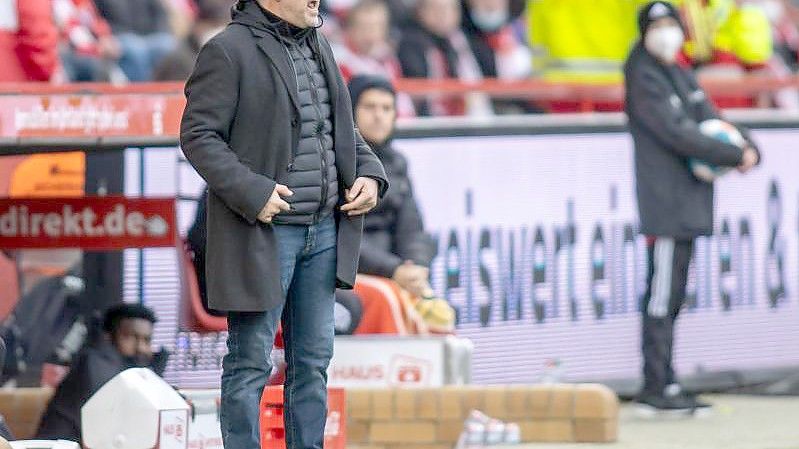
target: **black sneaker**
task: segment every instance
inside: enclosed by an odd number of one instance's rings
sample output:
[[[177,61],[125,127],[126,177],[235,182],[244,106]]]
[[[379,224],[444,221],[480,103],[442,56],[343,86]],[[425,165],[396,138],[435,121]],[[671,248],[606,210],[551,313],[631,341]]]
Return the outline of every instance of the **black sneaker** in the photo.
[[[704,417],[712,415],[713,405],[707,402],[705,402],[699,399],[694,395],[686,394],[686,398],[693,406],[693,415],[696,417]]]
[[[664,391],[664,395],[668,398],[680,398],[679,401],[687,403],[691,405],[693,409],[697,410],[708,409],[712,408],[712,405],[708,403],[698,399],[696,394],[686,392],[679,384],[675,383],[667,386]]]
[[[646,395],[640,397],[635,400],[639,414],[646,416],[654,416],[664,414],[691,415],[695,409],[693,402],[686,398],[681,396],[675,396],[671,397],[652,395]]]

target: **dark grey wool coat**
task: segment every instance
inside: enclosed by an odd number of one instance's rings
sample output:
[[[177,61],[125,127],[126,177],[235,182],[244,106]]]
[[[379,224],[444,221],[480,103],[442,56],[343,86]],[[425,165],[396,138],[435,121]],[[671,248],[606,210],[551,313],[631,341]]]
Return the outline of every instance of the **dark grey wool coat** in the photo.
[[[293,151],[298,144],[300,123],[297,81],[284,47],[270,31],[256,3],[245,2],[243,10],[233,10],[233,22],[203,47],[185,90],[187,102],[181,125],[181,146],[185,155],[209,186],[207,209],[207,289],[210,308],[224,311],[264,311],[272,309],[283,302],[276,238],[271,225],[257,222],[257,216],[269,198],[276,184],[285,181]],[[350,97],[336,66],[329,43],[315,29],[333,106],[334,142],[340,192],[352,185],[357,177],[371,177],[380,181],[382,196],[388,184],[382,165],[354,127]],[[355,280],[364,218],[336,214],[338,223],[337,283],[339,287],[351,288]]]

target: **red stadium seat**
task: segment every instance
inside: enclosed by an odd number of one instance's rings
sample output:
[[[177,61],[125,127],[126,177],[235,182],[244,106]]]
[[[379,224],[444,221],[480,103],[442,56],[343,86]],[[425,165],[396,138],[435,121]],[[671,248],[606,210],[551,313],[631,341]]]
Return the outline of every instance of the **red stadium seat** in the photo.
[[[209,314],[203,306],[195,270],[188,244],[182,239],[178,239],[178,245],[177,249],[181,288],[180,309],[180,329],[183,331],[203,333],[227,331],[227,319],[223,316],[216,316]],[[282,329],[279,328],[275,340],[275,346],[283,349]]]
[[[178,271],[180,279],[181,292],[180,303],[180,330],[185,331],[202,333],[227,331],[227,319],[223,316],[215,316],[208,313],[203,306],[196,274],[188,244],[182,239],[177,239],[177,245],[176,249],[178,261]]]

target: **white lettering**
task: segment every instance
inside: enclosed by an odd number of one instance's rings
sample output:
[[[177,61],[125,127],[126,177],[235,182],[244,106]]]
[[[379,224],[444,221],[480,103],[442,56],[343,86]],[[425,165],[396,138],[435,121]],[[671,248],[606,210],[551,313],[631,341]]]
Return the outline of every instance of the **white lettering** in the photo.
[[[93,226],[96,216],[92,210],[88,207],[83,209],[82,218],[82,223],[84,232],[88,236],[94,236],[98,235],[96,230]]]
[[[4,214],[0,216],[0,235],[11,237],[16,236],[18,231],[17,218],[17,206],[11,206],[8,211]]]
[[[44,214],[38,213],[31,213],[30,218],[31,226],[30,235],[35,237],[40,235],[40,227],[44,218]],[[27,236],[27,233],[24,233],[23,236]]]
[[[64,227],[63,232],[64,236],[68,237],[71,236],[82,236],[82,231],[80,225],[80,214],[72,212],[72,206],[65,205],[63,209],[63,223]]]
[[[129,236],[133,236],[138,237],[142,236],[144,232],[144,215],[139,212],[131,212],[127,217],[127,232]]]
[[[113,211],[106,215],[104,222],[107,235],[116,237],[124,235],[125,229],[125,210],[124,205],[119,204],[113,207]]]
[[[53,237],[61,237],[61,232],[62,218],[59,214],[55,213],[49,213],[45,216],[44,225],[44,231],[46,236]]]
[[[20,235],[25,236],[29,235],[28,222],[28,209],[25,205],[21,206],[19,211],[20,227]]]

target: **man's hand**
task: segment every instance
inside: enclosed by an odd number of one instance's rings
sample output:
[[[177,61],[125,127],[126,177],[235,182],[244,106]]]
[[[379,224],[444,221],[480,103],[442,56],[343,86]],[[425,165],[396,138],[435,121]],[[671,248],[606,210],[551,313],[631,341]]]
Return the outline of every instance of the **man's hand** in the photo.
[[[346,213],[350,216],[355,216],[367,213],[377,205],[378,195],[378,182],[372,178],[358,177],[355,181],[351,189],[345,190],[346,200],[348,202],[341,207],[341,211]]]
[[[258,220],[263,223],[271,223],[274,216],[281,212],[288,211],[291,209],[290,205],[281,198],[293,196],[293,192],[285,185],[277,184],[264,208],[261,211],[258,216]]]
[[[738,167],[738,171],[742,173],[746,173],[750,170],[759,162],[759,158],[757,153],[752,147],[748,146],[744,148],[742,159],[740,164]]]
[[[423,266],[416,265],[412,262],[408,261],[396,268],[392,278],[400,287],[409,292],[414,296],[422,298],[431,296],[432,292],[432,288],[429,284],[429,269]]]

